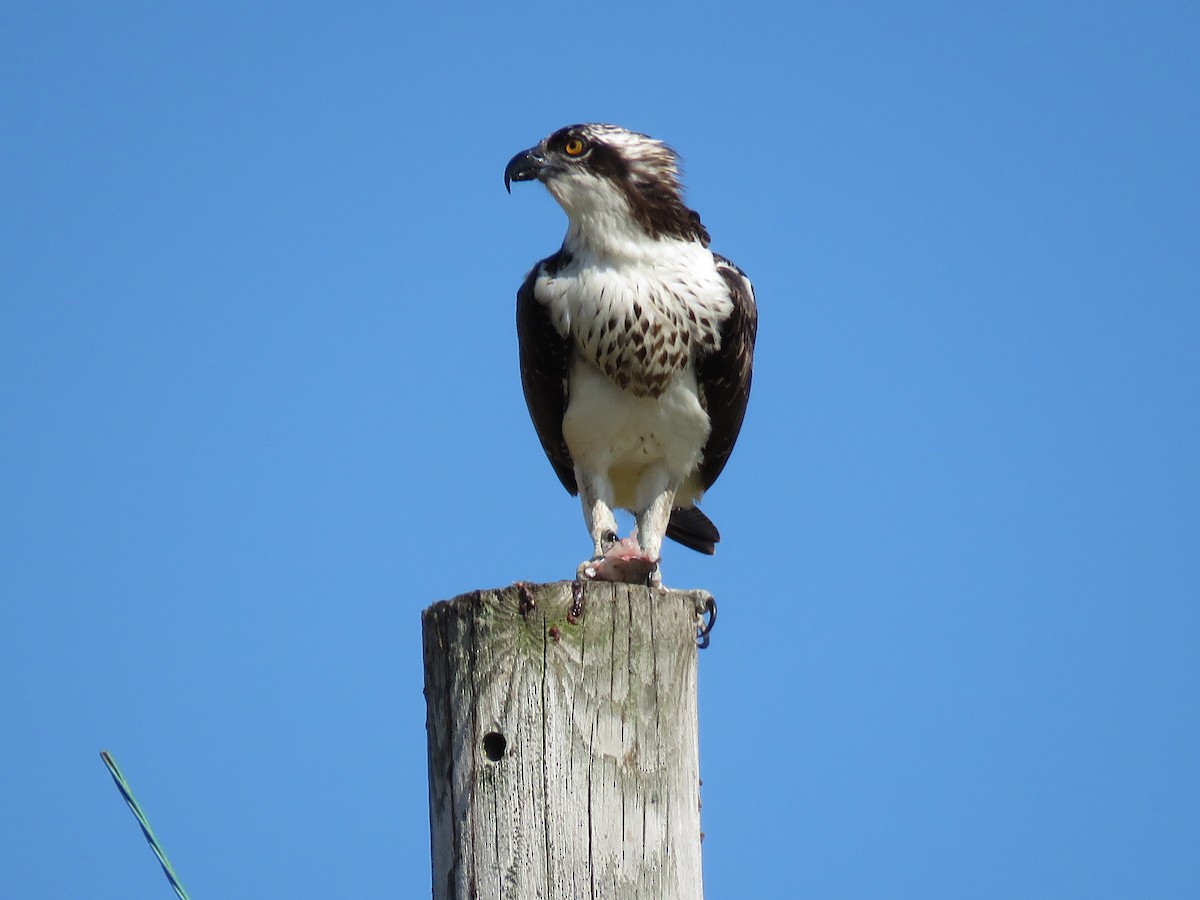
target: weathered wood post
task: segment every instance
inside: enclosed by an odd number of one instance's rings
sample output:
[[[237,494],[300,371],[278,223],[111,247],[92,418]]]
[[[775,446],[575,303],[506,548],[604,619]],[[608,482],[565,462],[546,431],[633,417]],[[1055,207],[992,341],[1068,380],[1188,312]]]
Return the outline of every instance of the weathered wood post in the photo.
[[[623,584],[560,582],[475,592],[435,604],[423,613],[434,900],[625,898],[640,900],[696,900],[702,898],[696,684],[696,593],[664,592]]]

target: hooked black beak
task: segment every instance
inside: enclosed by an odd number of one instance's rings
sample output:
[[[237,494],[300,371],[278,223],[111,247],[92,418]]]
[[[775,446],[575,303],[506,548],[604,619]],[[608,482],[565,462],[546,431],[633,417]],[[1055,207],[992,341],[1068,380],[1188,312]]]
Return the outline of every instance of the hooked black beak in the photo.
[[[511,193],[510,181],[525,181],[537,179],[546,165],[546,161],[540,152],[540,147],[534,147],[516,154],[509,162],[504,173],[504,181],[507,192]]]

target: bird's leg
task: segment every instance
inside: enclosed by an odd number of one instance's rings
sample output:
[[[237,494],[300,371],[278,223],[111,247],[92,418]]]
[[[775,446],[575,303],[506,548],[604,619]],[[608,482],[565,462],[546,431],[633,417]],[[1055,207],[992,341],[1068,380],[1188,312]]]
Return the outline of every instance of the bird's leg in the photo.
[[[644,475],[639,490],[639,510],[636,516],[636,536],[645,559],[656,562],[660,560],[662,545],[674,502],[676,487],[669,483],[669,477],[663,467],[656,467]],[[661,569],[657,564],[649,576],[648,583],[653,587],[662,587]]]
[[[586,577],[584,569],[603,557],[618,542],[617,525],[613,509],[613,488],[607,476],[590,473],[586,473],[576,468],[576,476],[584,517],[592,539],[594,554],[592,559],[587,560],[578,567],[577,575],[582,578]]]

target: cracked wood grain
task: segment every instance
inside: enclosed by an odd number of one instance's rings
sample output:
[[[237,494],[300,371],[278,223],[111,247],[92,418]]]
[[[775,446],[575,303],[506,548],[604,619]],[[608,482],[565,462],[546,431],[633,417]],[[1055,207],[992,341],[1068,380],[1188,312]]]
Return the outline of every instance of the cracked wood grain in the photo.
[[[431,844],[434,900],[642,900],[697,900],[702,897],[696,695],[696,607],[692,595],[621,584],[589,583],[583,586],[582,604],[570,581],[475,592],[432,605],[423,615],[430,791]]]

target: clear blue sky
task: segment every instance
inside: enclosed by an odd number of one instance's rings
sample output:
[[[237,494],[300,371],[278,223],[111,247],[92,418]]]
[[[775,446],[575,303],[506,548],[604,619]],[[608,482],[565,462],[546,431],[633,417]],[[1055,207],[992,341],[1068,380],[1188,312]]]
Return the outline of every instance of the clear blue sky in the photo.
[[[1200,878],[1200,5],[1184,3],[559,4],[7,3],[0,17],[0,593],[0,721],[3,725],[0,897],[166,897],[171,894],[96,754],[114,752],[195,898],[428,896],[428,844],[419,610],[468,589],[566,577],[589,548],[577,503],[561,490],[526,418],[515,367],[514,293],[529,265],[558,247],[565,217],[536,184],[502,190],[509,156],[570,121],[613,121],[674,143],[716,248],[752,274],[762,310],[755,392],[739,448],[704,506],[726,536],[715,559],[668,547],[667,582],[712,589],[722,606],[713,646],[700,657],[705,878],[709,897],[1197,897]]]

